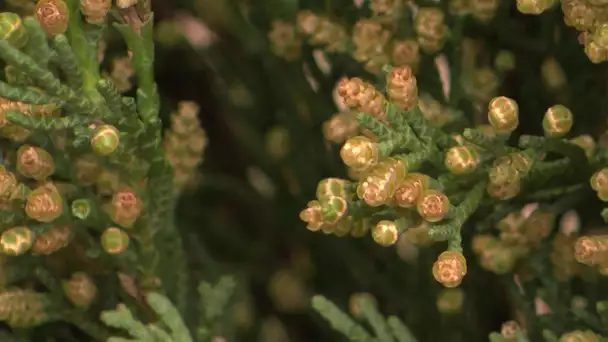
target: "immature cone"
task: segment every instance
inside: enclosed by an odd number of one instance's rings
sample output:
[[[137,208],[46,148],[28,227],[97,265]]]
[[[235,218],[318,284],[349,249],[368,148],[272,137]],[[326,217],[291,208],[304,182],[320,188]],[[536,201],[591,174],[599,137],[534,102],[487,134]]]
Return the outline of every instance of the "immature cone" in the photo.
[[[285,59],[285,60],[292,61],[299,58],[301,54],[301,49],[302,43],[297,34],[296,29],[293,24],[280,20],[273,20],[271,30],[268,34],[268,38],[271,44],[271,48],[274,54]]]
[[[87,22],[91,24],[101,24],[105,21],[105,17],[111,8],[112,2],[111,0],[80,0],[80,10],[83,14]]]
[[[72,227],[65,225],[53,227],[49,230],[37,236],[34,241],[31,251],[32,255],[49,255],[68,245],[72,237]]]
[[[507,200],[512,198],[516,196],[520,193],[521,189],[521,178],[519,173],[514,173],[509,175],[512,176],[512,181],[502,184],[495,184],[489,181],[487,187],[487,192],[491,197],[502,200]]]
[[[398,186],[394,195],[394,201],[397,206],[404,208],[411,208],[415,207],[418,201],[428,186],[428,178],[426,175],[418,173],[410,173],[405,178]]]
[[[493,19],[497,11],[500,4],[500,0],[471,0],[470,3],[471,15],[476,19],[481,22],[487,23]]]
[[[404,178],[407,171],[402,160],[391,158],[386,158],[368,170],[365,176],[359,182],[356,190],[357,196],[370,206],[375,207],[388,203],[394,194],[398,185]]]
[[[503,338],[511,340],[516,338],[516,333],[521,330],[521,329],[519,325],[516,321],[510,320],[511,321],[504,322],[501,327],[501,335]]]
[[[564,21],[566,25],[574,27],[580,31],[586,31],[591,29],[595,23],[595,10],[588,1],[572,0],[563,0],[561,3],[563,14],[564,12]]]
[[[517,3],[517,8],[521,13],[528,14],[533,14],[537,15],[540,14],[548,9],[553,6],[557,2],[554,0],[517,0],[516,5]]]
[[[572,331],[564,334],[560,336],[559,342],[598,342],[602,341],[602,337],[592,331],[588,330],[584,331],[580,330],[575,330],[577,331]]]
[[[170,130],[166,132],[164,140],[165,156],[174,169],[174,176],[173,183],[176,191],[180,191],[191,182],[196,179],[197,169],[203,159],[203,153],[207,146],[207,136],[200,123],[199,116],[200,107],[195,102],[189,101],[183,101],[178,104],[178,110],[171,114],[171,126]]]
[[[416,14],[414,24],[414,30],[416,31],[419,45],[426,53],[435,53],[442,49],[446,38],[448,29],[444,22],[445,18],[445,14],[439,8],[431,7],[425,7],[419,9]]]
[[[489,122],[497,133],[508,134],[514,131],[519,124],[518,107],[517,103],[512,99],[503,96],[492,99],[488,107],[488,118]]]
[[[396,224],[394,221],[386,220],[382,220],[377,223],[372,230],[371,234],[374,241],[378,244],[385,247],[390,246],[396,243],[399,236],[399,232]]]
[[[15,175],[11,172],[6,171],[3,167],[0,167],[0,198],[4,200],[9,199],[12,194],[16,191],[19,184]]]
[[[48,294],[37,293],[31,290],[24,290],[19,289],[15,290],[6,290],[0,293],[0,318],[12,328],[31,328],[42,325],[52,318],[49,316],[51,304]]]
[[[467,174],[475,170],[480,162],[480,157],[478,151],[472,146],[462,145],[451,147],[446,153],[444,163],[447,169],[454,174],[460,175],[463,174]]]
[[[47,183],[35,189],[28,195],[25,208],[27,216],[40,222],[50,222],[62,215],[64,207],[63,200],[56,187],[51,183]]]
[[[332,117],[323,123],[323,134],[325,139],[334,143],[342,143],[348,139],[357,135],[359,128],[359,124],[356,117],[358,113],[354,112],[346,112],[333,115]]]
[[[590,180],[590,184],[593,190],[597,192],[599,198],[604,201],[608,201],[608,168],[603,168],[603,169],[596,171],[592,176]]]
[[[0,39],[5,40],[13,46],[17,48],[21,48],[25,46],[28,42],[29,36],[23,23],[21,19],[17,14],[10,12],[0,12]]]
[[[115,227],[111,227],[104,230],[101,237],[101,241],[102,247],[106,253],[111,254],[118,254],[124,252],[129,246],[130,240],[128,234],[124,231]]]
[[[17,171],[26,177],[39,181],[44,180],[54,173],[55,167],[54,160],[50,153],[39,147],[28,145],[22,145],[17,152]]]
[[[30,229],[24,226],[18,226],[4,231],[0,237],[0,245],[1,253],[6,255],[17,256],[25,253],[31,248],[34,241],[34,235]]]
[[[573,116],[571,111],[566,107],[562,105],[556,105],[549,108],[546,112],[542,123],[545,134],[550,137],[555,137],[557,138],[562,137],[568,133],[572,127],[573,123]]]
[[[516,256],[513,248],[506,246],[502,244],[499,244],[488,250],[482,252],[479,257],[482,268],[486,270],[499,275],[503,275],[513,271],[515,264],[516,260]]]
[[[347,182],[346,180],[338,178],[327,178],[322,180],[318,183],[317,188],[316,195],[319,199],[333,196],[347,198],[346,186]]]
[[[599,236],[581,236],[576,242],[574,248],[574,255],[577,261],[583,264],[593,266],[593,265],[608,264],[608,235],[601,235]]]
[[[426,190],[420,198],[417,203],[417,210],[422,218],[429,222],[439,222],[447,215],[451,208],[451,205],[449,199],[445,194],[440,191],[436,190]]]
[[[519,173],[511,163],[503,163],[505,162],[494,165],[489,171],[489,180],[492,185],[497,186],[503,186],[517,182],[520,177]]]
[[[81,220],[84,220],[88,218],[92,211],[92,209],[93,205],[91,201],[87,199],[77,199],[72,202],[70,207],[72,216]]]
[[[407,40],[395,40],[392,42],[391,53],[391,57],[392,65],[396,67],[409,66],[413,71],[417,71],[420,61],[420,48],[418,43],[414,40],[409,39]]]
[[[89,306],[97,296],[97,287],[91,278],[85,272],[77,272],[72,274],[69,280],[63,282],[63,289],[66,297],[75,307],[85,308]]]
[[[555,225],[555,215],[552,211],[537,209],[532,212],[524,222],[522,229],[529,244],[533,245],[537,245],[550,235]]]
[[[35,10],[35,16],[43,29],[49,36],[53,36],[65,33],[68,27],[70,13],[67,4],[62,0],[39,0],[36,5]]]
[[[356,22],[352,31],[352,40],[354,47],[353,58],[358,61],[364,63],[367,70],[373,73],[379,72],[384,64],[388,63],[388,56],[385,51],[391,35],[390,31],[385,29],[380,22],[370,19],[361,19]]]
[[[91,146],[93,151],[99,155],[104,156],[110,155],[115,152],[119,145],[120,141],[119,132],[114,126],[110,125],[101,125],[95,129],[92,135],[91,140]]]
[[[110,215],[113,222],[124,227],[131,227],[139,217],[143,209],[143,202],[137,193],[133,189],[127,188],[122,190],[115,192],[112,198],[110,209]]]
[[[413,74],[412,69],[407,66],[402,67],[394,67],[388,72],[386,88],[388,97],[391,102],[400,109],[407,111],[411,110],[418,102],[418,91],[416,78]]]
[[[363,136],[358,136],[353,138],[348,139],[340,151],[340,155],[344,163],[349,167],[356,170],[366,170],[378,163],[379,157],[378,145],[369,139]]]
[[[323,209],[319,201],[311,201],[307,203],[307,207],[300,212],[299,218],[307,224],[307,229],[313,231],[317,231],[322,228],[324,224],[323,213]]]
[[[386,98],[372,85],[356,77],[354,78],[342,78],[336,86],[338,94],[349,108],[358,111],[370,114],[371,115],[378,119],[384,118],[385,114]]]
[[[441,253],[433,266],[432,272],[435,279],[440,283],[446,287],[451,288],[459,286],[467,272],[466,260],[462,254],[462,253],[454,251],[446,251]]]

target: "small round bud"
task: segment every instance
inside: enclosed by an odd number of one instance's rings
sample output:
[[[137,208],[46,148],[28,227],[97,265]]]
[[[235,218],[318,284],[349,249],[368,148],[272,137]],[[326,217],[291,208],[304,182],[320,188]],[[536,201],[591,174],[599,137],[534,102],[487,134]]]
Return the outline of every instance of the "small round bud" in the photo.
[[[597,64],[604,62],[608,57],[608,52],[604,49],[599,46],[596,42],[589,40],[584,43],[584,51],[588,58],[592,63]]]
[[[590,179],[590,182],[591,188],[597,192],[607,192],[608,190],[608,168],[604,168],[600,170],[599,170],[594,173]]]
[[[595,31],[593,35],[593,42],[595,42],[600,48],[604,50],[608,50],[608,24],[601,24]]]
[[[435,53],[442,49],[448,32],[448,28],[445,22],[445,14],[441,9],[433,7],[422,7],[417,10],[414,22],[414,29],[417,34],[418,42],[423,51],[430,54]]]
[[[318,183],[317,188],[316,195],[318,199],[333,196],[345,198],[347,197],[346,187],[347,181],[343,179],[337,178],[327,178],[322,180]]]
[[[71,206],[71,210],[72,216],[73,216],[79,219],[84,220],[88,218],[92,211],[92,204],[90,200],[86,199],[77,199],[72,202]]]
[[[325,139],[334,143],[342,143],[349,138],[356,136],[359,129],[359,124],[357,120],[355,112],[346,112],[342,113],[336,114],[323,123],[323,134]]]
[[[16,190],[19,183],[15,175],[11,172],[7,172],[4,168],[0,168],[0,198],[6,199],[10,197],[15,190]]]
[[[465,145],[451,147],[446,153],[444,163],[447,169],[451,172],[458,175],[465,174],[472,172],[479,165],[480,161],[480,157],[478,152],[474,147]]]
[[[387,83],[387,93],[389,100],[399,108],[406,111],[411,109],[418,103],[418,88],[416,79],[411,68],[407,66],[401,67],[393,67],[388,73],[386,77]]]
[[[515,168],[511,163],[500,163],[492,167],[489,171],[489,180],[491,184],[498,186],[502,186],[516,182],[520,176],[518,172]]]
[[[124,227],[131,227],[139,217],[143,209],[143,203],[138,194],[130,188],[124,189],[114,193],[112,198],[110,210],[110,216],[113,222]]]
[[[529,155],[524,152],[515,152],[508,155],[511,160],[511,163],[516,170],[522,175],[527,175],[531,169],[533,164],[533,160]]]
[[[418,44],[415,40],[393,40],[392,45],[391,52],[391,56],[392,64],[397,67],[403,66],[407,66],[411,67],[414,71],[417,69],[420,62],[420,48]]]
[[[55,226],[41,234],[37,235],[33,244],[31,251],[32,255],[49,255],[68,245],[73,235],[72,227],[63,225],[61,226]]]
[[[517,8],[521,13],[528,14],[533,14],[538,15],[545,11],[551,7],[555,4],[555,0],[517,0],[516,5],[517,3]]]
[[[428,186],[428,178],[426,175],[418,173],[409,173],[406,177],[399,185],[396,190],[394,196],[395,204],[400,207],[405,208],[410,208],[415,207],[419,199]]]
[[[35,16],[43,29],[49,36],[54,36],[65,33],[68,27],[70,13],[67,4],[62,0],[39,0],[36,5],[35,10]]]
[[[382,246],[390,246],[396,243],[399,236],[399,232],[396,224],[394,221],[386,220],[382,220],[375,225],[371,232],[373,240],[377,243]]]
[[[357,111],[367,113],[376,118],[382,118],[385,116],[386,98],[371,84],[366,82],[359,78],[355,77],[356,78],[342,78],[336,85],[336,91],[338,95],[347,107]]]
[[[23,23],[21,19],[17,14],[10,12],[2,12],[0,15],[0,39],[5,40],[9,43],[16,48],[21,48],[25,46],[28,42],[29,36]]]
[[[114,126],[108,125],[101,125],[95,129],[91,138],[91,146],[94,152],[100,155],[105,156],[110,155],[115,152],[119,145],[120,141],[119,132]]]
[[[497,11],[500,4],[500,0],[471,0],[470,3],[471,13],[472,17],[479,21],[483,23],[487,23],[491,21],[495,16]]]
[[[608,236],[602,235],[600,236],[583,236],[578,238],[574,246],[574,257],[580,263],[592,266],[593,265],[605,264],[608,260]]]
[[[321,205],[319,201],[311,201],[307,203],[307,207],[300,212],[299,218],[307,224],[307,229],[313,231],[317,231],[322,228],[324,224],[323,215],[323,210]]]
[[[91,278],[85,272],[75,272],[68,281],[63,281],[63,289],[66,297],[75,307],[86,308],[91,304],[97,295],[97,287]]]
[[[571,111],[566,107],[562,105],[556,105],[551,107],[547,110],[543,119],[542,125],[546,135],[550,137],[555,137],[559,138],[565,135],[569,132],[573,125],[573,116]]]
[[[512,182],[507,183],[503,184],[494,184],[488,181],[487,192],[491,197],[502,200],[507,200],[512,198],[516,196],[520,193],[521,189],[521,178],[518,172],[511,175],[514,177]]]
[[[338,197],[334,196],[330,196],[325,198],[320,199],[321,204],[322,208],[323,220],[324,223],[333,225],[339,222],[346,214],[348,209],[348,205],[345,199]]]
[[[451,288],[459,286],[467,272],[466,260],[462,253],[454,251],[446,251],[441,253],[433,266],[432,272],[435,279],[440,283],[446,287]]]
[[[80,10],[83,14],[87,22],[91,24],[101,24],[105,21],[105,17],[111,8],[112,2],[111,0],[80,0]]]
[[[111,227],[104,230],[101,237],[101,243],[104,250],[109,254],[118,254],[124,252],[129,246],[130,240],[128,234],[124,231],[115,227]]]
[[[559,342],[600,342],[602,339],[602,337],[592,331],[588,330],[584,331],[580,330],[575,330],[577,331],[572,331],[564,334],[560,336]]]
[[[359,136],[348,139],[340,151],[340,155],[345,164],[352,169],[363,170],[375,165],[378,161],[379,157],[379,152],[376,144],[369,139],[363,136]]]
[[[6,255],[16,256],[22,254],[26,252],[31,248],[34,241],[34,235],[31,230],[24,226],[18,226],[4,231],[0,237],[0,248],[2,253]]]
[[[51,183],[47,183],[35,189],[28,195],[25,208],[27,216],[40,222],[50,222],[62,215],[64,207],[63,200],[56,187]]]
[[[293,61],[298,59],[301,55],[301,51],[302,43],[297,34],[295,26],[293,24],[280,20],[273,20],[271,30],[268,34],[268,38],[270,42],[271,48],[274,54],[288,61]]]
[[[448,197],[443,193],[437,190],[427,190],[420,198],[417,204],[417,210],[422,218],[429,222],[439,222],[447,215],[451,208],[451,205]]]
[[[17,171],[26,177],[39,181],[41,181],[49,177],[55,170],[55,166],[53,158],[50,153],[39,147],[28,145],[22,145],[17,152]]]
[[[503,338],[511,340],[516,338],[516,333],[521,330],[521,329],[519,325],[516,321],[510,320],[511,321],[504,322],[501,327],[501,335]]]
[[[497,133],[508,134],[514,131],[519,124],[519,109],[515,100],[502,96],[500,97],[496,97],[491,100],[488,106],[488,120]]]

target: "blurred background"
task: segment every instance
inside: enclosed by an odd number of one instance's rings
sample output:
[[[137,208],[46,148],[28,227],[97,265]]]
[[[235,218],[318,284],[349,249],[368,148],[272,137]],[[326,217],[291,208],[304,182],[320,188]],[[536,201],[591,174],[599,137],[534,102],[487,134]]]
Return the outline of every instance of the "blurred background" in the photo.
[[[367,237],[357,239],[309,232],[297,215],[314,196],[318,180],[327,177],[346,177],[347,173],[338,155],[339,145],[327,141],[323,134],[323,123],[340,110],[332,95],[335,83],[343,76],[361,76],[378,83],[382,82],[348,55],[335,54],[320,60],[311,46],[303,45],[301,58],[290,62],[273,54],[267,35],[276,19],[294,22],[298,11],[309,9],[330,15],[348,28],[361,17],[369,15],[365,0],[357,6],[350,0],[152,0],[156,26],[156,76],[162,100],[162,115],[167,124],[181,101],[192,101],[199,106],[199,118],[208,139],[198,177],[188,185],[180,199],[177,218],[188,249],[195,282],[228,273],[237,276],[239,286],[234,304],[226,315],[220,332],[230,341],[298,342],[342,340],[310,308],[309,297],[321,293],[347,310],[352,293],[371,292],[383,313],[400,315],[420,341],[487,341],[488,332],[500,330],[501,323],[517,317],[519,300],[509,278],[493,275],[471,262],[467,280],[463,283],[464,297],[450,297],[431,275],[431,266],[442,246],[428,246],[401,238],[396,247],[382,248]],[[541,119],[546,108],[557,102],[567,104],[577,116],[574,135],[584,133],[599,137],[606,127],[608,67],[590,63],[578,41],[578,31],[565,26],[560,8],[538,17],[517,14],[512,1],[496,1],[497,10],[490,20],[482,23],[468,18],[464,24],[461,49],[472,52],[461,61],[473,91],[457,105],[470,122],[481,123],[478,98],[494,94],[510,96],[520,103],[521,124],[517,134],[542,134]],[[109,36],[103,61],[105,70],[122,75],[127,95],[133,89],[120,38]],[[418,75],[421,86],[437,99],[441,98],[441,82],[435,56],[422,55]],[[596,202],[577,209],[583,225],[594,226],[600,222]],[[504,67],[498,75],[495,60],[506,50],[517,68]],[[27,13],[33,2],[25,0],[6,0],[4,5]],[[490,69],[490,77],[478,71]],[[433,1],[415,1],[422,5]]]

